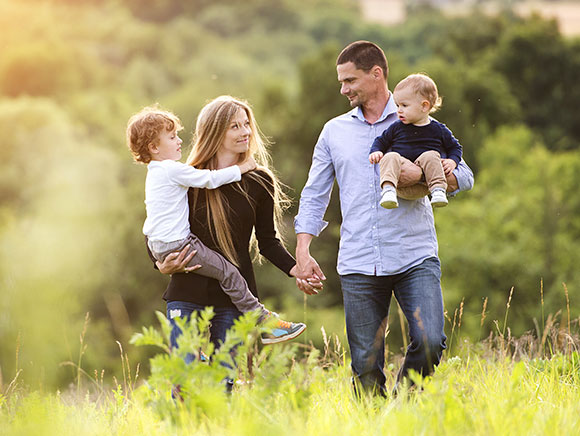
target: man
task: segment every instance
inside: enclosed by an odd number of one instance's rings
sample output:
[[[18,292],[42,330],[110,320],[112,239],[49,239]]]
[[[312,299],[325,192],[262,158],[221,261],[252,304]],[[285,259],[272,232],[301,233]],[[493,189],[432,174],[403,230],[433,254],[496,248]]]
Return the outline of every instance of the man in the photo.
[[[440,281],[441,272],[432,209],[425,197],[412,201],[401,200],[399,208],[387,210],[379,207],[380,191],[378,165],[369,164],[368,155],[373,140],[397,120],[397,107],[388,88],[388,66],[383,50],[369,41],[357,41],[346,47],[337,58],[337,72],[342,94],[346,96],[354,110],[326,122],[315,147],[308,180],[301,194],[299,212],[295,219],[297,238],[296,255],[299,273],[297,283],[299,288],[310,295],[317,292],[314,278],[325,279],[324,274],[309,251],[311,241],[328,225],[323,219],[335,178],[338,182],[342,217],[341,235],[337,269],[341,279],[347,331],[355,379],[366,389],[385,395],[384,354],[384,338],[391,295],[393,291],[409,324],[410,343],[398,378],[398,382],[412,370],[424,375],[430,374],[439,362],[445,345],[443,302]],[[448,180],[448,193],[471,189],[474,175],[462,160]],[[399,186],[410,186],[421,182],[422,172],[414,164],[402,167]]]

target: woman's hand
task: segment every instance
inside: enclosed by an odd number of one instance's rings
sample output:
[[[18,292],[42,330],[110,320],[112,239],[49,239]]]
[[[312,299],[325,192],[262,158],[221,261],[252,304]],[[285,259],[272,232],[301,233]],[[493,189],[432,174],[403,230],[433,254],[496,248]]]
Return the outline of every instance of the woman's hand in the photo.
[[[197,253],[197,251],[190,248],[190,246],[187,246],[179,252],[170,253],[163,262],[156,261],[156,264],[160,272],[164,274],[187,273],[201,268],[201,265],[196,265],[189,267],[187,265]]]

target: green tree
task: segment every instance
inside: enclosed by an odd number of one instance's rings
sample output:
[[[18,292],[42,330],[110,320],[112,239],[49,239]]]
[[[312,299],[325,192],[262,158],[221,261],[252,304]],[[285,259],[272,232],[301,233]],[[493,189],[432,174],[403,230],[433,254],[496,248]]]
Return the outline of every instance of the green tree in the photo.
[[[576,152],[558,153],[550,152],[529,128],[519,127],[501,127],[496,134],[486,140],[479,157],[482,166],[472,192],[463,194],[445,210],[438,211],[436,215],[444,274],[444,286],[448,305],[455,306],[465,297],[468,310],[471,314],[480,312],[482,299],[489,297],[488,310],[496,314],[503,314],[511,286],[515,287],[510,326],[518,333],[534,328],[533,319],[540,319],[540,283],[542,279],[546,298],[546,312],[555,312],[565,307],[562,282],[566,282],[571,289],[578,285],[579,274],[574,266],[580,259],[575,247],[580,223],[578,218],[580,204],[571,190],[578,181],[580,155]],[[470,318],[472,333],[477,331],[479,319]]]
[[[580,75],[580,44],[565,41],[559,31],[555,21],[548,21],[538,16],[533,16],[528,20],[508,28],[501,37],[493,61],[494,68],[505,76],[508,81],[512,94],[517,98],[523,111],[525,123],[544,139],[546,146],[553,150],[561,150],[577,148],[580,141],[579,130],[573,116],[580,93],[576,85],[577,79]]]

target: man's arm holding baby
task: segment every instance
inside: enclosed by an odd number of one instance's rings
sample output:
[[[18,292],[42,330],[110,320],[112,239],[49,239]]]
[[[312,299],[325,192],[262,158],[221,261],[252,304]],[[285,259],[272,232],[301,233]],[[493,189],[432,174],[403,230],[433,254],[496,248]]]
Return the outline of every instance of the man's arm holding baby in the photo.
[[[455,193],[472,189],[473,185],[473,174],[471,170],[467,165],[464,160],[461,160],[458,166],[446,177],[448,185],[447,190],[448,193]],[[398,183],[398,187],[407,187],[423,182],[423,173],[420,167],[409,161],[404,161],[401,167],[401,171]]]

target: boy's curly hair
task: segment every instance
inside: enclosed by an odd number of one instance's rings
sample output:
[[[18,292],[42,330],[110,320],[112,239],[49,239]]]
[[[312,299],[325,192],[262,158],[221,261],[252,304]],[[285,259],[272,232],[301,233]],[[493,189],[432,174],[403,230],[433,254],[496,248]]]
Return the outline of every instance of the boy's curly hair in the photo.
[[[126,136],[127,144],[132,154],[135,161],[147,164],[151,161],[151,154],[148,148],[150,144],[159,145],[159,134],[164,130],[168,132],[181,130],[183,127],[178,117],[174,114],[168,111],[163,110],[156,106],[149,106],[134,115],[129,119],[126,132]]]

